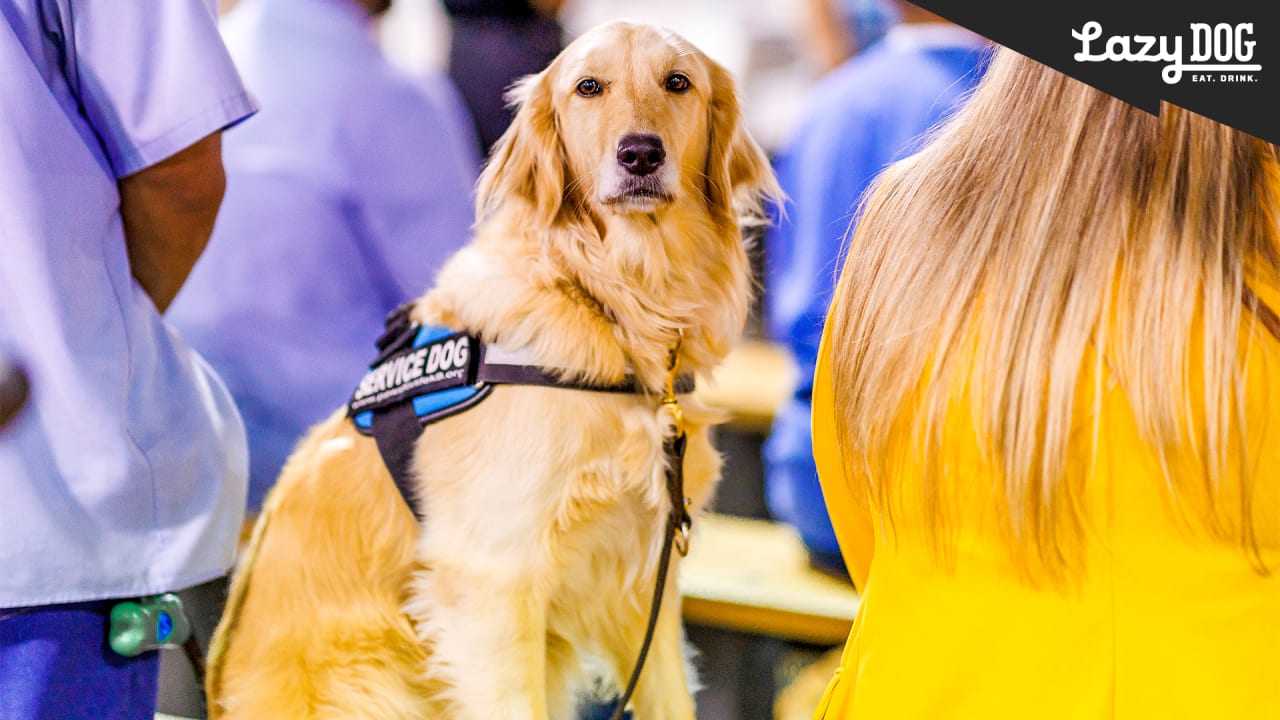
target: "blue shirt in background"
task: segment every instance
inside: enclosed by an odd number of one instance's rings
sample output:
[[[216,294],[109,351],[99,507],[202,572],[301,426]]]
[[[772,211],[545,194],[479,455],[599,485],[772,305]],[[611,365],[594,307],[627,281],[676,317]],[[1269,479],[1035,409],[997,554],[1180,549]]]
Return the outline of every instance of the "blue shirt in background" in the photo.
[[[228,393],[202,360],[166,325],[130,272],[116,180],[156,163],[251,114],[254,108],[217,33],[213,3],[202,0],[132,0],[114,3],[73,0],[0,0],[0,345],[16,356],[31,373],[32,403],[0,438],[0,608],[138,596],[185,588],[224,574],[232,563],[243,513],[247,464],[243,428]]]
[[[892,162],[917,150],[924,134],[955,109],[980,78],[990,51],[985,41],[967,30],[948,24],[898,24],[885,37],[817,82],[790,143],[775,160],[780,182],[788,198],[784,215],[766,236],[767,334],[790,350],[800,370],[794,396],[780,409],[765,445],[766,499],[771,514],[795,527],[817,561],[835,568],[844,567],[822,496],[812,453],[810,396],[819,341],[858,201],[877,175]]]
[[[167,315],[223,376],[241,409],[248,430],[251,471],[249,506],[257,509],[297,441],[310,426],[342,406],[376,352],[373,344],[389,311],[427,290],[439,265],[467,239],[473,216],[471,193],[479,160],[469,121],[458,116],[456,100],[438,95],[451,92],[441,78],[429,83],[391,67],[375,42],[370,19],[355,0],[243,0],[223,19],[222,34],[243,77],[263,110],[225,137],[224,155],[229,187],[209,246]]]

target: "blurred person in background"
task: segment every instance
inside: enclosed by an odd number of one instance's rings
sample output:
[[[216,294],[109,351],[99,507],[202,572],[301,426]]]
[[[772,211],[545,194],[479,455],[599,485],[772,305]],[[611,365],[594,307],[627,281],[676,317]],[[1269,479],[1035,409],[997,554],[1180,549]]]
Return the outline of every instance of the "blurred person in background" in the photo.
[[[1280,148],[1168,103],[1152,114],[1003,48],[971,100],[924,150],[883,173],[866,202],[843,268],[820,351],[814,389],[814,451],[841,547],[863,599],[841,665],[818,707],[818,718],[1040,718],[1280,718],[1280,423]]]
[[[458,88],[473,119],[478,137],[480,157],[485,158],[514,116],[504,97],[508,87],[519,78],[543,70],[565,46],[564,30],[557,16],[565,0],[442,0],[447,13],[450,31],[450,49],[448,59],[448,73]]]
[[[352,381],[369,365],[387,313],[428,288],[443,260],[466,241],[473,215],[471,191],[477,170],[472,149],[458,144],[470,132],[456,126],[462,121],[423,91],[421,80],[391,66],[378,48],[371,24],[388,5],[387,0],[240,0],[222,21],[223,36],[239,69],[263,110],[226,139],[228,189],[211,245],[169,313],[170,319],[224,377],[242,411],[248,431],[251,470],[249,508],[256,512],[298,439],[315,423],[348,400]]]
[[[822,496],[812,454],[810,427],[810,399],[815,358],[843,247],[858,200],[874,178],[893,161],[918,149],[925,132],[956,109],[981,76],[990,53],[988,43],[976,34],[909,3],[895,0],[898,21],[881,39],[817,81],[790,140],[774,159],[788,201],[778,221],[766,234],[766,333],[791,351],[800,371],[795,393],[778,412],[764,448],[766,500],[771,514],[797,528],[816,566],[842,575],[845,570]]]
[[[5,483],[0,522],[0,713],[7,720],[62,718],[152,720],[157,706],[158,652],[119,656],[108,645],[110,611],[117,603],[194,586],[226,574],[232,563],[244,509],[247,464],[244,431],[231,397],[216,376],[161,317],[207,244],[224,189],[220,133],[256,110],[217,32],[213,3],[202,0],[135,0],[123,4],[77,0],[0,0],[0,244],[0,347],[13,350],[30,373],[30,404],[0,435],[0,478]]]
[[[815,56],[820,74],[838,67],[855,55],[868,48],[884,36],[888,29],[898,22],[898,7],[893,0],[808,0],[806,4],[806,34],[811,43],[805,48]]]

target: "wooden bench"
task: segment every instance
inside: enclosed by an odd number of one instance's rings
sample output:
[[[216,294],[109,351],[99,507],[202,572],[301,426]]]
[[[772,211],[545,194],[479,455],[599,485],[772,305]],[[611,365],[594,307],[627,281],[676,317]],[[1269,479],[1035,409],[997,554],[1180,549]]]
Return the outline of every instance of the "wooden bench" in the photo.
[[[852,585],[810,567],[806,552],[797,534],[785,524],[709,513],[697,519],[689,553],[679,567],[685,619],[691,623],[819,643],[841,644],[846,638],[860,601]],[[252,531],[252,520],[247,520],[242,529],[242,550]]]
[[[788,526],[774,522],[711,514],[696,519],[689,556],[681,563],[679,580],[683,599],[683,614],[687,623],[820,644],[838,645],[846,640],[859,605],[859,595],[849,583],[812,568],[798,535]]]
[[[706,404],[728,410],[733,417],[727,425],[732,429],[766,435],[770,429],[776,411],[793,391],[798,374],[794,361],[784,348],[768,341],[748,338],[741,341],[714,372],[709,380],[701,384],[696,393],[697,397]]]

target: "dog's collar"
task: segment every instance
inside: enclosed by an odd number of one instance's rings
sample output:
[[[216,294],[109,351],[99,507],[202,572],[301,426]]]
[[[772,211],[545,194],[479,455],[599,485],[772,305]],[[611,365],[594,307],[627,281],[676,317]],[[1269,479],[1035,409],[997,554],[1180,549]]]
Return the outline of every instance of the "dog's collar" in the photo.
[[[409,320],[408,305],[388,315],[385,333],[376,342],[379,353],[349,399],[346,413],[360,433],[374,437],[384,461],[409,507],[418,515],[410,480],[410,470],[414,447],[425,426],[466,410],[487,398],[495,385],[509,384],[543,386],[583,391],[648,395],[650,391],[631,375],[617,384],[598,384],[563,379],[560,372],[535,364],[527,352],[511,352],[484,343],[474,335],[447,328],[422,325]],[[682,394],[694,391],[694,376],[687,374],[677,377],[674,392]]]

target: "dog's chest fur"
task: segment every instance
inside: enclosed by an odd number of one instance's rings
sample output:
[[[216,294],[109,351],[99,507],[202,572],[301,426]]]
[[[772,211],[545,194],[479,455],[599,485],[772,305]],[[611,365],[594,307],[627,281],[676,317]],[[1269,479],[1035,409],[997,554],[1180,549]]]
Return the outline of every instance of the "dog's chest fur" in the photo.
[[[515,584],[498,592],[524,593],[542,600],[548,648],[579,659],[564,664],[581,668],[584,659],[608,653],[608,643],[622,643],[628,655],[638,650],[638,638],[612,636],[602,628],[643,628],[648,607],[633,600],[651,593],[667,517],[666,462],[661,443],[670,423],[655,397],[535,387],[500,387],[481,405],[427,430],[420,442],[417,467],[426,518],[416,555],[428,568],[448,570],[430,573],[431,595],[438,597],[445,578],[483,574],[492,590],[492,578],[532,579],[534,586]],[[720,458],[709,441],[707,425],[719,416],[685,397],[688,444],[683,462],[687,493],[699,508],[707,501],[720,470]],[[430,636],[436,609],[411,597],[406,609]],[[584,669],[581,676],[564,678],[571,685],[591,681]]]
[[[427,430],[419,444],[417,467],[425,514],[424,558],[476,556],[477,562],[515,562],[526,568],[542,568],[544,577],[619,578],[631,582],[655,565],[667,511],[666,460],[661,447],[670,423],[656,397],[547,388],[502,386],[476,408]],[[707,439],[706,422],[717,418],[687,401],[689,443],[684,462],[686,492],[697,501],[705,500],[719,469],[719,459]]]

